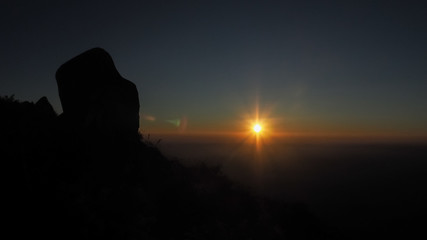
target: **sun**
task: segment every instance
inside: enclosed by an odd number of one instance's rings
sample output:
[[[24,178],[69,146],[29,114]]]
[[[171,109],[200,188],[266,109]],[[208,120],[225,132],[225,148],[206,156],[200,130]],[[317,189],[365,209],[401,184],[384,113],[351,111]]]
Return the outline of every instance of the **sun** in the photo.
[[[262,129],[261,125],[257,124],[256,123],[253,127],[253,130],[257,133],[259,133]]]

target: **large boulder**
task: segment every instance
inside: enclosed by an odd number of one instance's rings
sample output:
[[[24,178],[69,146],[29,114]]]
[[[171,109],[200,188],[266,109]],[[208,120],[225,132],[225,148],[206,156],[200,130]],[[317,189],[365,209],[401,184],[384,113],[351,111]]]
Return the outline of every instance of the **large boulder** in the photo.
[[[110,135],[122,135],[137,134],[139,126],[139,103],[138,92],[135,85],[121,76],[117,70],[111,57],[106,51],[100,48],[93,48],[73,58],[62,65],[56,72],[56,78],[64,117],[77,128],[90,129]]]

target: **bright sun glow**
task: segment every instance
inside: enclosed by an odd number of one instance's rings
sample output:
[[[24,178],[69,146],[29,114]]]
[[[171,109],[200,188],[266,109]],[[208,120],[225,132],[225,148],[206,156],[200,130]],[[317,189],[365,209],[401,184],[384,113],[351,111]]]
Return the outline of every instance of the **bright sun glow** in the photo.
[[[259,133],[262,129],[262,128],[259,124],[255,124],[257,125],[254,125],[253,130],[257,133]]]

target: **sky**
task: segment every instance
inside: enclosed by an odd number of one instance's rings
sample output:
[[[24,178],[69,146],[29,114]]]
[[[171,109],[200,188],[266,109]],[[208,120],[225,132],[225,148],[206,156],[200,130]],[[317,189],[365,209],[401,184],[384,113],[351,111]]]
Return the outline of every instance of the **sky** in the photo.
[[[61,64],[82,52],[94,47],[102,47],[111,54],[121,75],[137,85],[141,105],[141,130],[146,133],[165,132],[169,133],[232,132],[246,131],[248,120],[254,120],[257,108],[260,117],[273,132],[311,134],[351,134],[411,136],[427,136],[427,4],[419,1],[127,1],[33,1],[5,0],[0,5],[0,95],[13,95],[20,100],[36,101],[46,95],[57,112],[62,113],[54,74]]]

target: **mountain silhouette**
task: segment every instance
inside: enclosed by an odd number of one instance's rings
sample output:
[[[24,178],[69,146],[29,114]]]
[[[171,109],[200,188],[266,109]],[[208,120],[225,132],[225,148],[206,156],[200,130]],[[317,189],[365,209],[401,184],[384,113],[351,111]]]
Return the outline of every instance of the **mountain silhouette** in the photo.
[[[334,235],[301,203],[283,203],[253,194],[223,174],[220,166],[208,166],[202,163],[186,167],[178,161],[167,158],[150,142],[138,133],[139,95],[134,84],[120,76],[110,55],[104,49],[94,48],[83,53],[65,63],[58,69],[56,76],[63,113],[58,116],[46,98],[42,98],[36,103],[17,101],[13,96],[0,98],[2,160],[7,163],[7,186],[6,195],[8,210],[8,232],[16,239],[41,237],[45,239],[333,239]]]

